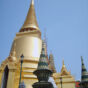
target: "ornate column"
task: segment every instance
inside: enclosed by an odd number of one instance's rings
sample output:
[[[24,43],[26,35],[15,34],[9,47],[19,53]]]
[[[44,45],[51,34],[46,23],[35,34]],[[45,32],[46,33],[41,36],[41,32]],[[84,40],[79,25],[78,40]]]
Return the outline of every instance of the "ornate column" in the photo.
[[[13,69],[9,69],[9,73],[8,78],[7,88],[14,88],[15,75],[15,73],[16,69],[14,68],[15,69],[11,68]]]
[[[48,82],[49,78],[52,74],[52,72],[53,71],[49,70],[47,59],[45,53],[44,44],[44,40],[42,43],[42,51],[40,57],[40,59],[38,65],[37,70],[34,71],[34,73],[37,77],[38,78],[38,82],[37,82],[33,84],[33,88],[53,88],[53,86],[51,82]]]

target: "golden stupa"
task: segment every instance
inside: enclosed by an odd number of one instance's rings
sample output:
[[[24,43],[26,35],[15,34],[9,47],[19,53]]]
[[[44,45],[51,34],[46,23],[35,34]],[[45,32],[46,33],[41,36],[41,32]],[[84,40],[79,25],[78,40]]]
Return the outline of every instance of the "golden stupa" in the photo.
[[[29,10],[25,21],[22,27],[18,33],[17,33],[15,38],[14,39],[11,50],[9,57],[3,62],[2,63],[0,69],[0,87],[4,85],[5,83],[6,85],[7,87],[5,88],[18,88],[19,84],[20,70],[20,57],[23,53],[24,57],[22,68],[22,79],[24,82],[26,86],[26,88],[32,88],[32,84],[36,81],[37,81],[37,80],[36,76],[33,75],[33,71],[37,68],[37,66],[39,59],[41,51],[42,42],[41,37],[41,33],[37,23],[35,12],[34,5],[34,0],[31,0],[31,4]],[[8,75],[8,77],[5,77],[9,80],[7,81],[6,82],[6,83],[3,82],[4,78],[5,75]],[[5,70],[6,72],[7,70],[7,74],[5,74]]]
[[[25,21],[19,32],[17,33],[15,38],[14,39],[11,50],[9,55],[2,63],[0,67],[0,88],[17,88],[19,87],[20,71],[20,65],[21,57],[19,57],[23,54],[24,56],[22,68],[22,75],[21,77],[23,82],[25,83],[26,87],[27,88],[32,88],[32,84],[36,82],[37,80],[37,78],[34,74],[33,76],[33,72],[37,67],[41,51],[42,45],[41,32],[38,25],[36,18],[34,6],[34,0],[31,0],[31,2],[29,10]],[[73,81],[72,82],[74,86],[74,79],[70,74],[70,73],[66,71],[65,66],[63,65],[61,73],[56,73],[55,67],[52,66],[54,66],[52,62],[53,58],[52,60],[52,55],[50,55],[50,59],[49,64],[51,63],[51,65],[49,65],[50,68],[53,72],[54,70],[53,78],[54,78],[57,85],[57,88],[59,88],[60,82],[59,78],[62,76],[63,76],[63,79],[67,77],[68,79],[71,78],[72,78]],[[46,52],[47,55],[47,48],[45,44]],[[66,83],[70,83],[72,81],[69,81]],[[71,84],[70,87],[71,88],[75,88],[76,87],[71,87]],[[48,59],[48,54],[47,56],[47,61]],[[65,88],[69,88],[69,87],[67,87]]]

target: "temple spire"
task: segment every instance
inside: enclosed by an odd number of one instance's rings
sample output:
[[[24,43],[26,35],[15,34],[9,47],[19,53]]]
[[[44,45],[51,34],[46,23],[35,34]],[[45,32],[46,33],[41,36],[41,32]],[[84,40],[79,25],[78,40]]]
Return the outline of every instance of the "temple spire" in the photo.
[[[44,39],[43,39],[45,51],[45,54],[48,62],[48,57],[47,48],[47,44],[46,35],[46,31],[45,29],[44,35]]]
[[[35,10],[34,5],[34,0],[31,0],[31,2],[29,10],[25,21],[20,31],[21,32],[33,30],[39,30],[38,24],[36,18]]]
[[[82,71],[81,76],[82,74],[81,80],[82,82],[86,82],[87,81],[88,83],[88,73],[86,69],[83,61],[83,57],[81,55],[81,61],[82,67]]]
[[[34,5],[34,0],[31,0],[31,4]]]
[[[37,77],[38,78],[38,82],[37,82],[32,85],[33,87],[34,88],[54,88],[51,82],[48,82],[49,78],[52,74],[52,71],[49,69],[48,64],[45,53],[44,42],[43,40],[42,45],[42,49],[39,61],[37,69],[33,72]]]
[[[40,58],[37,69],[49,69],[48,64],[48,63],[45,52],[45,48],[44,39],[42,42],[42,49],[41,53]]]
[[[63,66],[61,67],[66,68],[64,62],[64,58],[63,61]]]
[[[61,75],[70,75],[70,72],[68,72],[64,63],[64,58],[63,60],[62,64],[63,63],[61,71]]]
[[[63,70],[67,71],[66,67],[64,63],[64,58],[62,64],[63,64],[62,66],[61,73]]]
[[[52,70],[53,73],[56,73],[56,68],[55,67],[53,54],[51,53],[49,56],[49,69]]]

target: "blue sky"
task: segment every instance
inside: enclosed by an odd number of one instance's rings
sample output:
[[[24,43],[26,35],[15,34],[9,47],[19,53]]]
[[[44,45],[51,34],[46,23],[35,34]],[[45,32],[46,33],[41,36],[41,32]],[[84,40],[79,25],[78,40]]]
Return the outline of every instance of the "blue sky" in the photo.
[[[81,71],[81,63],[80,56],[82,55],[84,59],[84,62],[86,66],[87,69],[88,67],[88,27],[88,0],[35,0],[35,4],[36,14],[38,22],[40,28],[42,33],[42,37],[44,36],[44,32],[46,28],[47,41],[48,45],[48,53],[52,52],[54,56],[55,65],[58,73],[59,72],[60,72],[62,65],[62,61],[64,57],[65,64],[68,70],[72,72],[71,73],[74,77],[75,75],[76,80],[80,79]],[[11,47],[13,39],[14,39],[15,35],[20,29],[22,25],[23,24],[29,8],[30,2],[30,0],[0,0],[0,42],[0,63],[7,57],[8,57]]]

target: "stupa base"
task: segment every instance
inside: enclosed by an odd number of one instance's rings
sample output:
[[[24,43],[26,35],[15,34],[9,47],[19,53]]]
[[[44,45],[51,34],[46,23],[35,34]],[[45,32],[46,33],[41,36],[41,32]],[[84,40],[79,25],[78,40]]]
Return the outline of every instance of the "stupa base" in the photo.
[[[34,88],[53,88],[53,86],[51,82],[37,82],[32,85],[33,87]]]

